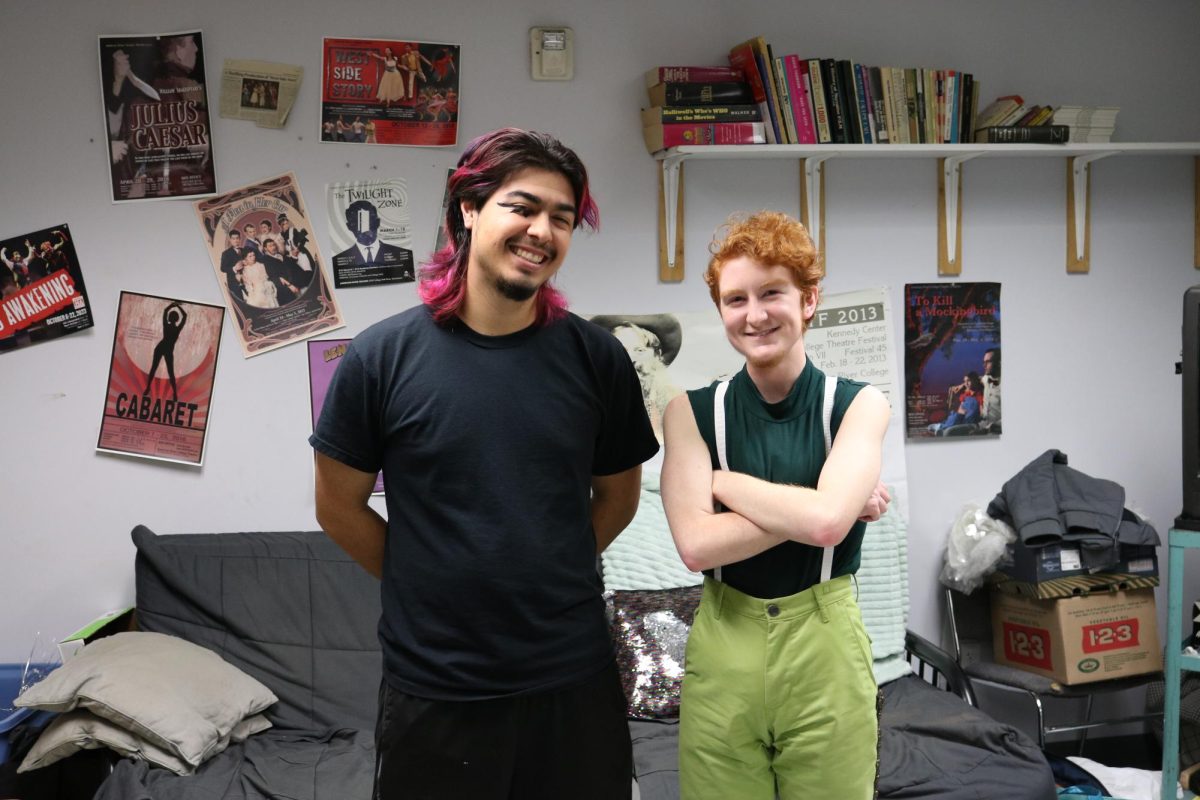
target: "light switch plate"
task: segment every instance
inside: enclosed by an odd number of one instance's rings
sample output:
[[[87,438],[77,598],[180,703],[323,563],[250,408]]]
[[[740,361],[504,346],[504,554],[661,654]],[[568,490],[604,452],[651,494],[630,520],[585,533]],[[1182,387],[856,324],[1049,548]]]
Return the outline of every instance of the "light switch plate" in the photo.
[[[535,80],[573,80],[574,41],[572,29],[564,27],[535,27],[530,29],[531,76]]]

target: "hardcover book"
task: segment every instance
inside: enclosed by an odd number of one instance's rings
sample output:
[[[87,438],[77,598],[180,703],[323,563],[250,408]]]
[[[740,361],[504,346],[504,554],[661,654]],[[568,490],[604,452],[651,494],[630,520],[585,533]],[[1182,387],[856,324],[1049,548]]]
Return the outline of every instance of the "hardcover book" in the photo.
[[[661,66],[652,68],[645,73],[646,86],[648,89],[659,83],[668,83],[675,82],[680,83],[745,82],[746,78],[744,72],[740,69],[727,66]]]
[[[697,123],[663,123],[659,122],[643,127],[643,137],[650,153],[676,146],[746,144],[766,144],[765,123],[761,122]]]
[[[993,126],[976,131],[975,143],[1019,143],[1042,144],[1067,144],[1070,140],[1070,127],[1063,125],[1043,125],[1039,126]]]
[[[794,54],[784,57],[784,72],[796,128],[797,144],[814,144],[818,142],[813,108],[808,85],[807,63]]]
[[[688,106],[649,107],[641,111],[643,126],[656,122],[671,123],[696,122],[748,122],[761,121],[761,115],[757,105],[749,104],[734,105]]]
[[[651,105],[661,107],[674,106],[733,105],[747,104],[756,102],[755,97],[750,84],[737,82],[686,83],[669,82],[657,84],[647,90]]]
[[[764,76],[760,70],[756,57],[756,42],[762,38],[757,39],[751,39],[737,45],[730,50],[728,57],[731,67],[742,70],[746,77],[746,81],[750,88],[752,102],[759,106],[761,116],[764,121],[769,122],[771,116]]]

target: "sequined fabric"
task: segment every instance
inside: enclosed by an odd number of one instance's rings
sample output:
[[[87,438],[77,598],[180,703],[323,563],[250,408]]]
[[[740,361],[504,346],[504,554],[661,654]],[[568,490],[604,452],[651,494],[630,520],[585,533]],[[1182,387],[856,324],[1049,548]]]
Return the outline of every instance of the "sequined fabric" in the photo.
[[[686,642],[702,592],[701,585],[663,590],[616,591],[606,593],[610,614],[610,626],[616,649],[617,663],[628,704],[628,717],[643,719],[678,718]]]

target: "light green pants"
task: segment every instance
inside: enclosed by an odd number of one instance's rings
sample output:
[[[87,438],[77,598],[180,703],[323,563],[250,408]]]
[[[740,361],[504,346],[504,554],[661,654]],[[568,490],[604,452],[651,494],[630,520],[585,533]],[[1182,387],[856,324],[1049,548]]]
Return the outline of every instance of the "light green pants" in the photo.
[[[845,575],[786,598],[762,601],[708,578],[687,646],[679,724],[681,800],[775,800],[811,800],[818,798],[869,800],[873,795],[877,764],[878,720],[870,644],[862,624],[850,577]]]

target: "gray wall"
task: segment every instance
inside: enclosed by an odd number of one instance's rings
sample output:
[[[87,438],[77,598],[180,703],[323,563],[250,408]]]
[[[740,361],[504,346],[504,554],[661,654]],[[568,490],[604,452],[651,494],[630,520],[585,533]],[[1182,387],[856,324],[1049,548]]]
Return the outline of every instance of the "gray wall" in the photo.
[[[290,170],[297,173],[326,256],[323,189],[327,181],[396,176],[409,181],[416,251],[432,247],[443,177],[461,150],[319,145],[317,131],[320,36],[376,36],[462,43],[462,141],[501,125],[550,130],[578,150],[591,169],[604,220],[601,234],[579,236],[558,281],[578,309],[630,312],[711,310],[700,276],[710,232],[734,210],[767,207],[799,212],[797,170],[784,161],[695,163],[686,170],[688,277],[682,285],[660,285],[656,278],[655,164],[643,150],[638,125],[643,70],[658,64],[721,63],[730,44],[764,33],[779,52],[851,58],[869,63],[963,68],[981,80],[984,100],[1017,91],[1033,102],[1120,105],[1117,138],[1123,141],[1200,140],[1195,76],[1200,74],[1200,6],[1192,2],[805,2],[721,3],[702,0],[639,2],[384,3],[82,2],[6,2],[6,34],[0,50],[0,235],[9,236],[64,222],[71,225],[97,318],[94,330],[0,357],[1,563],[0,662],[24,659],[37,632],[58,637],[99,612],[133,600],[131,526],[141,522],[160,532],[313,529],[305,348],[297,345],[245,361],[227,325],[218,370],[206,464],[201,470],[95,454],[118,292],[123,289],[218,303],[221,297],[188,202],[114,206],[109,203],[95,36],[203,28],[211,87],[225,57],[303,63],[307,76],[287,129],[278,132],[219,118],[213,124],[221,190]],[[1094,167],[1091,275],[1065,275],[1064,166],[1058,159],[979,160],[965,166],[962,280],[1002,281],[1006,432],[999,441],[946,442],[907,447],[913,628],[937,638],[941,614],[935,582],[948,526],[964,502],[986,503],[1012,473],[1048,447],[1061,448],[1081,470],[1123,483],[1131,502],[1165,532],[1180,506],[1179,338],[1181,293],[1194,282],[1192,158],[1107,159]],[[936,281],[935,164],[932,160],[845,160],[827,165],[829,292],[886,284],[899,311],[904,282]],[[575,81],[537,84],[528,78],[528,27],[572,25],[577,41]],[[416,301],[412,285],[339,291],[350,334]],[[1199,568],[1185,597],[1197,595]]]

